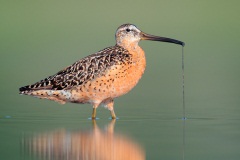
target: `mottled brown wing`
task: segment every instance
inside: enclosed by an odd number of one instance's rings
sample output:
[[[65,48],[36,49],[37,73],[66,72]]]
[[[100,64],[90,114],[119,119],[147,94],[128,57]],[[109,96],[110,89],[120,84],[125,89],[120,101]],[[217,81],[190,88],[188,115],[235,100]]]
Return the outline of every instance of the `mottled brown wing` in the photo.
[[[54,75],[44,79],[34,84],[22,87],[19,89],[21,94],[37,90],[47,89],[52,90],[57,90],[68,89],[72,87],[82,85],[87,82],[92,80],[101,75],[105,73],[111,66],[120,64],[125,63],[130,63],[131,61],[131,56],[126,49],[125,49],[117,45],[112,47],[106,48],[96,53],[86,57],[78,61],[64,69],[60,71]]]

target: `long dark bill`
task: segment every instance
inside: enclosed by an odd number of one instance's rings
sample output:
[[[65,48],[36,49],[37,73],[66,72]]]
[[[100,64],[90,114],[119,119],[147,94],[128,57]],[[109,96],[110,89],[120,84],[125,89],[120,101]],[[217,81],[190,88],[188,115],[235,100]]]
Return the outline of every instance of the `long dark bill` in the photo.
[[[169,38],[156,36],[144,33],[145,32],[141,32],[141,39],[144,40],[159,41],[164,42],[173,43],[184,46],[185,44],[184,42],[177,40]]]

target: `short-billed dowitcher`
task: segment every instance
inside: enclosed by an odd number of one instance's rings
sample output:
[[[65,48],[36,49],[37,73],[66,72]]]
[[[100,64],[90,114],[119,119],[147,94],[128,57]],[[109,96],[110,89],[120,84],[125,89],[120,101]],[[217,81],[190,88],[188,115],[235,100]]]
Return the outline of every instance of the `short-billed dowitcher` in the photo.
[[[51,76],[31,85],[26,86],[19,88],[20,94],[30,95],[35,97],[52,100],[56,101],[63,104],[67,102],[78,103],[89,103],[93,105],[92,119],[96,119],[96,110],[98,106],[102,105],[110,110],[112,119],[116,118],[113,107],[114,103],[114,99],[129,92],[138,82],[144,72],[146,65],[145,53],[138,44],[140,40],[147,40],[167,42],[178,44],[184,46],[184,42],[168,38],[155,36],[147,34],[141,31],[133,24],[122,24],[117,30],[115,35],[116,41],[116,45],[111,47],[106,48],[98,52],[81,59],[71,65]]]

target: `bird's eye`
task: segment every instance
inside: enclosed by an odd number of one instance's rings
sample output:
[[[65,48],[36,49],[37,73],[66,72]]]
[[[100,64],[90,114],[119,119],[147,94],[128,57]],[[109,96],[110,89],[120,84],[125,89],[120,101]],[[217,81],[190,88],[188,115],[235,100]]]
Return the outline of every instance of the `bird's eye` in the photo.
[[[128,28],[125,30],[128,32],[132,31]]]

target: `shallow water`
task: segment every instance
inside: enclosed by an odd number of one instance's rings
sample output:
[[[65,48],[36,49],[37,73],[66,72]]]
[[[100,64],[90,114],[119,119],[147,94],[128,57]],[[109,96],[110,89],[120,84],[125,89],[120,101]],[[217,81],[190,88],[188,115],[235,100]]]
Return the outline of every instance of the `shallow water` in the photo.
[[[87,119],[88,112],[80,112],[76,114],[73,112],[64,113],[65,109],[61,108],[63,110],[57,110],[55,115],[46,114],[42,113],[33,115],[29,114],[15,114],[15,116],[0,119],[1,123],[1,141],[5,143],[0,144],[1,150],[1,159],[85,159],[95,159],[121,159],[124,155],[131,159],[160,159],[239,159],[239,154],[240,141],[239,137],[240,131],[239,123],[240,119],[235,117],[229,118],[223,117],[215,118],[206,116],[204,117],[192,118],[190,117],[186,120],[182,120],[181,117],[167,116],[160,113],[153,114],[136,111],[136,115],[141,112],[142,116],[122,116],[115,123],[108,119],[108,114],[103,114],[104,109],[99,109],[99,115],[100,119],[93,122]],[[67,108],[73,111],[80,110],[75,108]]]
[[[136,8],[136,1],[121,1],[108,3],[84,1],[66,2],[61,1],[44,3],[40,1],[3,1],[0,6],[1,17],[0,34],[0,154],[0,160],[37,159],[67,159],[67,157],[96,156],[95,160],[106,154],[105,150],[110,150],[110,156],[121,157],[123,152],[130,156],[137,156],[141,159],[154,160],[164,159],[207,160],[240,160],[240,76],[239,72],[240,64],[240,38],[239,1],[197,1],[183,1],[139,1]],[[97,112],[98,119],[94,125],[90,119],[92,109],[90,105],[82,105],[72,104],[60,105],[56,103],[31,97],[18,95],[18,87],[33,83],[55,73],[63,68],[88,55],[109,46],[115,45],[114,34],[117,27],[126,22],[134,23],[146,33],[178,39],[187,43],[184,48],[185,111],[187,120],[183,121],[182,93],[181,46],[172,44],[144,41],[139,44],[146,51],[147,65],[145,73],[136,87],[128,94],[115,100],[115,112],[119,118],[115,123],[115,127],[106,128],[112,125],[109,112],[101,107]],[[134,152],[134,154],[128,153],[124,149]],[[103,148],[102,152],[96,152]],[[85,143],[89,145],[80,146]]]

